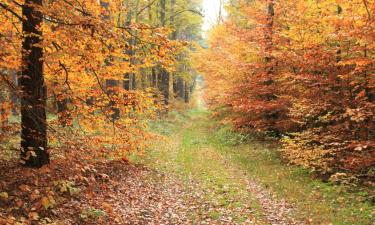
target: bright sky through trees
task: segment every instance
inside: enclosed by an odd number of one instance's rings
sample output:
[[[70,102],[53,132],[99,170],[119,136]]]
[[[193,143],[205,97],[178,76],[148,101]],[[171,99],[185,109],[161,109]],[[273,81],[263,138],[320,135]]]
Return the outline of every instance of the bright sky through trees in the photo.
[[[203,0],[203,5],[204,13],[205,17],[203,26],[203,30],[206,31],[211,28],[211,27],[217,23],[217,21],[220,9],[220,1],[224,1],[222,0]]]

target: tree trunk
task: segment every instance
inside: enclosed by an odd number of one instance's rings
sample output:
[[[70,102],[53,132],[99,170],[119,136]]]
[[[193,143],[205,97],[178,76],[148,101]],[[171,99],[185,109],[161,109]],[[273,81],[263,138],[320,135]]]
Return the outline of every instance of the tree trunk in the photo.
[[[185,83],[186,83],[183,78],[179,77],[178,79],[177,77],[177,89],[178,97],[182,98],[180,99],[185,99]]]
[[[125,73],[123,83],[123,87],[125,90],[129,90],[131,89],[131,85],[130,78],[131,80],[130,76],[130,73]]]
[[[154,88],[158,88],[158,75],[155,67],[154,66],[151,70],[152,84],[152,85]]]
[[[56,101],[58,116],[59,125],[64,126],[62,127],[70,126],[72,123],[72,117],[71,113],[68,108],[68,104],[70,100],[71,99],[64,97],[60,97],[62,96],[61,94],[56,97]]]
[[[108,105],[110,109],[110,116],[113,122],[119,119],[120,119],[120,110],[116,105],[116,101],[112,99],[111,98]],[[112,98],[114,98],[116,94],[116,90],[115,92],[116,87],[118,87],[119,83],[118,81],[110,79],[107,79],[106,82],[106,89],[107,95],[111,97]]]
[[[22,23],[22,26],[24,34],[22,45],[22,71],[18,79],[20,88],[22,93],[21,106],[21,160],[25,166],[32,167],[41,167],[44,165],[49,163],[49,154],[47,150],[47,131],[46,110],[45,112],[47,91],[44,81],[43,70],[43,53],[42,48],[38,46],[41,42],[41,38],[42,32],[37,28],[41,26],[42,20],[42,13],[36,10],[32,5],[42,5],[42,0],[26,0],[22,8],[22,14],[25,19]]]
[[[174,10],[176,6],[176,0],[171,0],[170,5],[171,3],[171,10],[170,14],[171,14],[170,18],[170,22],[171,26],[174,30],[171,35],[171,40],[176,40],[177,38],[177,34],[178,34],[177,30],[177,26],[174,25],[175,20],[174,16],[175,18],[175,10]]]
[[[111,79],[106,79],[105,81],[106,93],[109,98],[109,102],[108,106],[110,110],[110,117],[113,123],[120,118],[120,110],[117,106],[116,108],[116,103],[113,98],[114,98],[116,94],[115,89],[119,86],[119,82],[117,80]],[[105,20],[110,20],[109,9],[109,2],[100,0],[100,5],[103,7],[104,11],[102,14],[102,19]],[[112,56],[108,56],[104,61],[105,66],[109,66],[112,64],[113,58]]]
[[[267,93],[262,96],[264,100],[269,102],[277,100],[277,96],[275,93],[274,82],[275,64],[274,66],[273,47],[274,43],[273,42],[274,18],[275,14],[274,5],[275,5],[274,0],[267,0],[267,14],[265,26],[264,34],[265,68],[265,78],[263,84],[268,88]],[[277,134],[276,122],[280,115],[277,111],[271,110],[267,110],[263,116],[265,120],[269,121],[269,131],[276,132]]]
[[[170,80],[170,76],[169,72],[164,69],[165,68],[160,68],[161,77],[162,81],[161,88],[163,94],[164,100],[165,105],[168,105],[170,101],[170,91],[171,87]]]
[[[173,85],[171,85],[171,76],[169,72],[164,69],[165,68],[160,67],[161,81],[161,90],[163,94],[164,100],[165,105],[168,105],[170,101],[171,95],[171,90],[173,87]],[[163,28],[166,24],[166,0],[160,0],[160,18],[161,26],[163,26]]]
[[[273,42],[273,32],[274,12],[274,2],[273,0],[269,0],[268,2],[267,9],[267,17],[264,35],[265,43],[265,53],[266,71],[267,75],[271,75],[273,73],[273,69],[274,69],[272,64],[273,62],[272,52]]]
[[[19,114],[18,110],[18,106],[19,102],[17,94],[15,89],[12,89],[10,90],[11,94],[10,98],[12,105],[12,114],[15,116]],[[11,78],[12,82],[16,88],[17,84],[18,86],[17,81],[17,72],[12,70],[13,71],[10,71]]]
[[[184,98],[185,103],[188,103],[190,99],[190,88],[188,84],[189,83],[185,81],[184,83],[185,83],[184,87],[185,91]]]
[[[9,110],[9,100],[8,96],[9,94],[7,90],[5,88],[5,91],[0,91],[0,131],[5,131],[6,127],[8,126],[9,116],[10,115]]]
[[[160,0],[160,18],[161,26],[164,27],[166,23],[166,0]]]

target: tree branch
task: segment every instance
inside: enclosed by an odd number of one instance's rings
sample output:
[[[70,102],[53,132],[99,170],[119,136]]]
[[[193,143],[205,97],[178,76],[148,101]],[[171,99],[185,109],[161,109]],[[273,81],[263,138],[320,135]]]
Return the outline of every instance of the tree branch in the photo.
[[[152,6],[157,0],[154,0],[151,2],[135,14],[137,15],[138,16],[146,9]]]
[[[8,5],[5,4],[0,2],[0,7],[1,7],[12,14],[16,17],[21,21],[25,21],[24,20],[22,17],[22,16],[19,15],[11,9],[10,9]]]

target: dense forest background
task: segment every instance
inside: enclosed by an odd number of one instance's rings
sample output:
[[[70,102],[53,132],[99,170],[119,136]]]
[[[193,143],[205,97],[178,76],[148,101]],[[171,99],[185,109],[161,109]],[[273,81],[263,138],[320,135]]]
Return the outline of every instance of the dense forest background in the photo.
[[[204,8],[208,0],[0,0],[0,224],[301,224],[370,224],[374,217],[375,157],[375,2],[371,0],[216,0],[217,9]]]

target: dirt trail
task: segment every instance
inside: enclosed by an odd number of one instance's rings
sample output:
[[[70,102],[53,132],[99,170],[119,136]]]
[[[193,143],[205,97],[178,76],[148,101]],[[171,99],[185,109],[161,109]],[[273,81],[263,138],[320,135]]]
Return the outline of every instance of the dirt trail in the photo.
[[[178,217],[188,219],[184,222],[196,224],[304,224],[294,220],[292,216],[293,208],[283,199],[278,199],[270,190],[246,176],[246,172],[232,162],[220,149],[220,143],[214,142],[212,127],[213,123],[204,107],[200,107],[190,112],[189,116],[179,128],[169,136],[169,140],[155,146],[151,158],[147,161],[152,162],[150,166],[155,168],[155,170],[166,174],[167,185],[164,193],[171,198],[175,198],[181,213]],[[168,184],[173,184],[170,189]]]
[[[182,116],[186,116],[179,120],[180,124],[177,124],[178,118],[170,123],[172,127],[167,140],[155,145],[148,162],[150,167],[165,174],[165,187],[164,192],[168,199],[176,199],[179,217],[184,219],[183,224],[304,224],[293,220],[293,207],[283,199],[279,199],[268,189],[246,175],[246,172],[232,161],[229,155],[225,154],[222,150],[220,141],[216,140],[214,136],[216,124],[211,118],[203,99],[203,84],[198,82],[198,86],[194,96],[196,104],[195,109],[189,111]],[[163,123],[161,128],[165,130],[167,126]]]

